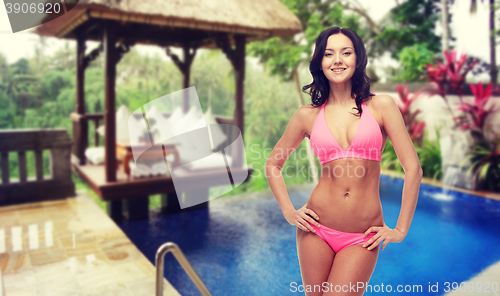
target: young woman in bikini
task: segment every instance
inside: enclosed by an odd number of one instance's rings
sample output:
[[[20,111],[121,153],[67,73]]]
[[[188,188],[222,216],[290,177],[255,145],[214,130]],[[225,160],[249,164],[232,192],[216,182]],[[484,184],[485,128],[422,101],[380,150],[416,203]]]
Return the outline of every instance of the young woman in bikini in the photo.
[[[363,42],[356,33],[346,28],[332,27],[319,34],[309,68],[314,81],[302,89],[311,95],[312,104],[300,107],[292,117],[282,137],[275,146],[266,163],[266,177],[286,220],[297,227],[297,249],[303,284],[307,296],[324,295],[362,295],[376,265],[380,244],[383,251],[387,244],[401,242],[408,233],[416,206],[423,171],[412,142],[408,134],[401,114],[394,100],[389,95],[375,95],[370,92],[370,81],[366,74],[367,57]],[[281,170],[286,160],[305,137],[309,137],[313,151],[319,158],[321,166],[321,176],[306,205],[296,211],[288,196]],[[391,140],[396,153],[405,173],[401,209],[396,227],[392,230],[384,223],[379,191],[380,167],[381,155],[388,136]]]

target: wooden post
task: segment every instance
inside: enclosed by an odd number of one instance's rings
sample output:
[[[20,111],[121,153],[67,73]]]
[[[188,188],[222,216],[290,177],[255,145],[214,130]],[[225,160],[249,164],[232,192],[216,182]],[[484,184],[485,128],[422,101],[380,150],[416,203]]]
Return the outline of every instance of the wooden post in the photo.
[[[131,198],[123,200],[123,208],[122,206],[123,214],[126,219],[130,220],[143,219],[149,217],[149,195],[143,196],[138,196],[134,198]]]
[[[84,34],[80,31],[78,31],[77,36],[77,46],[76,69],[76,114],[85,114],[84,97],[84,72],[85,70],[84,63],[86,43]]]
[[[190,68],[192,60],[191,56],[190,55],[190,49],[188,45],[184,44],[183,48],[184,62],[182,66],[182,70],[181,70],[183,77],[183,89],[187,89],[189,87],[190,75]],[[183,103],[183,112],[186,113],[189,111],[189,95],[187,91],[184,92]]]
[[[236,45],[235,54],[236,52],[234,65],[235,69],[236,90],[235,91],[235,106],[234,117],[236,121],[236,126],[241,130],[242,138],[244,134],[244,90],[245,68],[245,35],[236,35],[235,37]],[[243,163],[243,159],[242,155],[243,151],[243,147],[238,147],[240,146],[237,142],[236,147],[236,151],[234,161],[234,167],[241,167]]]
[[[116,200],[118,201],[107,201],[106,204],[106,211],[109,217],[110,217],[116,222],[120,222],[124,219],[122,212],[123,205],[121,200]]]
[[[84,75],[86,66],[84,62],[86,45],[85,34],[83,30],[76,31],[77,41],[76,74],[76,114],[83,115],[85,114],[84,93]],[[73,149],[74,153],[78,159],[80,165],[85,165],[85,150],[88,146],[88,122],[86,121],[73,122],[74,127],[73,130]]]
[[[180,205],[178,200],[178,196],[176,191],[171,192],[163,193],[161,195],[161,212],[164,213],[173,213],[180,212],[181,210]],[[180,197],[182,198],[182,194]]]
[[[216,39],[217,44],[227,56],[235,70],[235,82],[236,86],[235,95],[235,108],[233,117],[236,125],[241,131],[242,138],[244,134],[244,105],[243,101],[244,93],[245,63],[245,35],[238,34],[234,36],[235,44],[235,49],[232,48],[229,42],[227,35],[219,35]],[[233,163],[232,167],[237,168],[241,168],[243,163],[243,148],[239,142],[236,142],[231,153],[233,157]]]
[[[105,57],[104,56],[105,64],[104,74],[105,84],[105,110],[104,114],[105,136],[104,140],[105,148],[105,174],[107,182],[111,182],[116,181],[116,153],[115,102],[115,90],[116,68],[117,52],[115,44],[116,42],[116,29],[114,21],[104,21],[103,45]]]

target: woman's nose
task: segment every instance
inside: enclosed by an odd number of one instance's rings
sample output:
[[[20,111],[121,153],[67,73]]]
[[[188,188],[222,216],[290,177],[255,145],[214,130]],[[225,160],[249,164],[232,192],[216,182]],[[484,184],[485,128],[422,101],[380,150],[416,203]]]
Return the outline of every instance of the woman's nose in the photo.
[[[341,55],[335,55],[334,58],[334,64],[339,65],[337,64],[342,64],[342,60],[340,56]]]

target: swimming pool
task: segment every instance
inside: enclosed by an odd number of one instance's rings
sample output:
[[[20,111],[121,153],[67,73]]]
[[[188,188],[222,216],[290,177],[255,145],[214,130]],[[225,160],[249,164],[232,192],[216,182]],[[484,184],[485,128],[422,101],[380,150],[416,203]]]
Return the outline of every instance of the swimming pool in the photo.
[[[222,206],[212,207],[208,210],[192,210],[151,219],[120,223],[120,227],[154,265],[157,248],[168,240],[177,243],[213,295],[305,295],[294,291],[293,286],[302,284],[296,248],[295,234],[296,228],[286,222],[272,193],[268,198],[253,200]],[[420,285],[422,290],[418,295],[443,295],[445,282],[463,282],[500,260],[500,202],[424,184],[420,186],[419,201],[409,234],[402,243],[388,245],[380,254],[370,284],[375,291],[364,295],[384,295],[379,288],[391,285],[393,295],[406,294],[396,292],[397,285]],[[380,190],[385,222],[391,228],[395,227],[400,208],[403,179],[381,175]],[[170,253],[165,260],[165,276],[182,295],[199,295],[197,289]],[[294,205],[297,209],[305,204],[312,190],[289,194]],[[439,293],[429,292],[429,286],[438,283]]]

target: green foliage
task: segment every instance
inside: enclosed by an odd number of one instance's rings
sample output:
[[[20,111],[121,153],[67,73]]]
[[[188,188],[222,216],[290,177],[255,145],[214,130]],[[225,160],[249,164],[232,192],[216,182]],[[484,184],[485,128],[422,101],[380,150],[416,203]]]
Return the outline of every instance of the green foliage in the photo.
[[[375,41],[380,42],[384,51],[389,50],[393,59],[398,59],[404,48],[418,44],[426,48],[431,52],[436,53],[440,53],[441,42],[441,38],[434,33],[435,23],[440,17],[440,10],[439,6],[440,0],[414,0],[410,1],[406,1],[397,6],[390,11],[390,19],[383,29],[382,34],[375,37]]]
[[[429,140],[427,131],[425,131],[424,140],[423,146],[416,146],[415,148],[418,155],[421,166],[423,170],[423,176],[435,179],[441,180],[443,176],[442,167],[442,161],[440,145],[439,141],[440,137],[439,131],[436,130],[437,137],[435,141],[431,141]]]
[[[94,113],[97,100],[101,102],[104,107],[104,70],[101,68],[93,67],[89,67],[85,72],[85,108],[86,112],[90,113]],[[117,92],[116,95],[116,101],[119,101],[120,87],[116,87]],[[71,101],[75,102],[75,96]],[[76,91],[74,87],[72,88]]]
[[[29,63],[27,59],[23,58],[22,58],[18,60],[18,61],[11,65],[12,73],[12,74],[16,75],[17,74],[21,75],[28,74],[29,72]]]
[[[430,142],[427,131],[424,136],[424,144],[421,146],[415,146],[416,151],[425,177],[441,180],[442,179],[441,160],[441,153],[439,141],[439,132],[436,131],[437,135],[437,140]],[[389,170],[393,170],[400,173],[404,172],[389,137],[387,140],[386,146],[382,154],[381,168]]]
[[[473,174],[475,181],[481,184],[479,187],[484,187],[484,189],[495,192],[500,192],[500,139],[498,139],[492,144],[487,142],[477,145],[472,152],[464,159],[460,165],[461,168],[466,163],[470,161],[472,162],[471,166],[467,170],[467,174]]]
[[[49,101],[55,101],[59,95],[62,89],[67,88],[74,88],[75,80],[75,73],[72,71],[63,71],[49,70],[44,74],[40,83],[39,90],[41,96],[44,102]]]
[[[397,172],[404,172],[404,171],[400,163],[391,141],[390,138],[387,138],[387,141],[381,157],[382,159],[381,163],[381,167],[382,169],[393,170]]]
[[[396,81],[410,82],[414,82],[426,80],[425,72],[427,64],[432,64],[433,62],[432,58],[435,54],[428,49],[426,45],[420,43],[404,48],[401,52],[399,56],[399,60],[402,66],[402,70],[396,78]]]
[[[8,129],[13,128],[13,114],[10,112],[9,107],[8,97],[5,93],[0,90],[0,129]]]
[[[295,95],[293,92],[293,86],[291,82],[280,82],[278,77],[273,76],[262,78],[263,73],[255,67],[248,65],[247,70],[245,86],[245,110],[252,110],[245,115],[245,133],[248,137],[244,139],[250,143],[256,140],[261,146],[268,147],[275,144],[283,134],[285,128],[291,117],[297,109]]]

